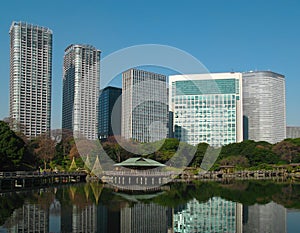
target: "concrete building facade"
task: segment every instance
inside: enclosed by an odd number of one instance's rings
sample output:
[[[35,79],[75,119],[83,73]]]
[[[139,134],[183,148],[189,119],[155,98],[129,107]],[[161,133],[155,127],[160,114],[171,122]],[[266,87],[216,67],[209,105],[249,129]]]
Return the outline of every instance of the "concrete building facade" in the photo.
[[[167,90],[166,81],[166,76],[146,71],[135,69],[130,69],[122,73],[122,126],[121,135],[126,139],[132,139],[141,142],[154,142],[166,138],[168,134],[167,124],[168,124]]]
[[[90,140],[98,139],[98,104],[100,80],[100,55],[101,51],[90,45],[75,45],[73,44],[65,49],[63,72],[63,92],[62,115],[62,128],[72,130],[76,135],[76,137],[83,137]]]
[[[285,80],[285,76],[269,71],[256,71],[254,72],[249,72],[243,73],[243,102],[244,124],[244,139],[248,139],[256,141],[266,141],[273,144],[286,138],[286,113]]]
[[[9,35],[10,33],[10,117],[12,121],[14,130],[21,131],[26,137],[35,137],[50,131],[51,117],[51,93],[52,71],[52,31],[48,28],[30,24],[23,22],[13,22],[10,28]]]

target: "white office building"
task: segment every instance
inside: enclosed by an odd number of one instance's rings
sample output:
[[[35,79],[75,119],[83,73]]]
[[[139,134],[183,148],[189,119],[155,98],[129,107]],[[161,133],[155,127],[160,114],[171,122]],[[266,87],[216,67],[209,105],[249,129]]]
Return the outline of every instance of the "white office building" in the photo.
[[[141,142],[154,142],[166,138],[168,133],[167,127],[168,121],[167,93],[166,76],[164,75],[154,73],[136,69],[130,69],[122,73],[122,124],[121,135],[126,139],[132,139]]]
[[[23,22],[13,22],[10,28],[9,35],[10,33],[10,117],[12,121],[14,130],[21,131],[26,137],[34,137],[50,131],[51,117],[51,91],[52,69],[52,31],[48,28],[34,25]]]
[[[177,75],[173,75],[169,77],[169,103],[170,111],[173,112],[173,126],[174,136],[182,141],[186,142],[193,145],[197,145],[198,143],[205,142],[214,147],[219,147],[230,143],[239,142],[243,140],[242,111],[242,73],[213,73],[211,74],[199,74]]]
[[[285,78],[283,75],[268,71],[258,71],[254,72],[249,72],[243,73],[243,103],[244,125],[244,139],[248,139],[256,141],[266,141],[272,144],[284,140],[286,137],[286,115]]]
[[[100,79],[100,51],[92,46],[88,45],[71,45],[66,48],[64,57],[63,76],[63,89],[62,128],[71,130],[77,135],[75,136],[92,140],[96,139],[98,134],[98,103]]]

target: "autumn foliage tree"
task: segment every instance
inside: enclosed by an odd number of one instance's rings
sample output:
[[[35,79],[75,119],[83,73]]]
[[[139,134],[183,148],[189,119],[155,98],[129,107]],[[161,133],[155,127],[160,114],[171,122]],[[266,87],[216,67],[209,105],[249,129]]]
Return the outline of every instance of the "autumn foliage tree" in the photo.
[[[274,145],[272,149],[274,153],[280,156],[281,160],[285,161],[289,163],[294,162],[298,162],[300,153],[300,147],[293,143],[293,140],[284,140]]]
[[[38,158],[42,160],[44,165],[44,169],[48,168],[47,167],[47,163],[51,161],[54,158],[56,150],[55,147],[55,141],[54,141],[46,134],[44,134],[36,138],[36,146],[34,150],[34,151]]]

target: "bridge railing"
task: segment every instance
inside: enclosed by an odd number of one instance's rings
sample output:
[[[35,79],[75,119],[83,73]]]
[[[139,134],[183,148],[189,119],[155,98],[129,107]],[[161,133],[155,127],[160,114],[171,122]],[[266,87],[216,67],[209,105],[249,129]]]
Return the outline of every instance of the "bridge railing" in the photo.
[[[26,177],[33,177],[50,176],[69,176],[82,175],[86,175],[86,173],[82,172],[61,172],[47,171],[43,172],[35,171],[16,171],[12,172],[0,172],[0,178],[14,178],[21,177],[19,178]]]
[[[170,171],[164,172],[142,171],[138,171],[134,170],[136,171],[107,171],[103,172],[103,175],[114,176],[137,176],[135,175],[142,176],[168,176],[175,175],[178,173]]]

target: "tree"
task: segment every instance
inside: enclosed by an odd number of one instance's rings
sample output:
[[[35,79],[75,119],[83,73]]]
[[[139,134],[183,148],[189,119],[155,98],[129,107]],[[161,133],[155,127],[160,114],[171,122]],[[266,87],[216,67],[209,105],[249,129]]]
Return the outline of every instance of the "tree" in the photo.
[[[35,154],[43,161],[44,165],[44,169],[46,169],[47,165],[47,163],[53,159],[55,155],[56,150],[55,149],[55,141],[54,141],[46,134],[44,134],[36,138],[36,146],[37,146],[34,150]]]
[[[243,156],[239,155],[240,156],[230,156],[221,160],[220,163],[222,165],[228,165],[235,166],[239,166],[244,168],[249,166],[249,162],[247,158]]]
[[[67,159],[73,144],[74,144],[74,140],[73,135],[71,130],[66,129],[62,129],[61,141],[56,145],[56,149],[55,162],[58,164],[62,164],[60,165],[64,166],[66,165],[65,163]]]
[[[290,163],[298,156],[300,152],[300,148],[291,141],[290,141],[285,140],[278,143],[273,146],[272,151],[279,156],[280,156],[281,159]]]
[[[8,124],[2,121],[0,121],[0,171],[16,170],[21,166],[22,160],[26,152],[26,149],[24,141],[19,137],[11,130],[10,129]]]
[[[205,154],[209,145],[206,143],[199,143],[197,146],[197,150],[193,159],[190,164],[190,166],[196,167],[200,167],[201,164]]]

